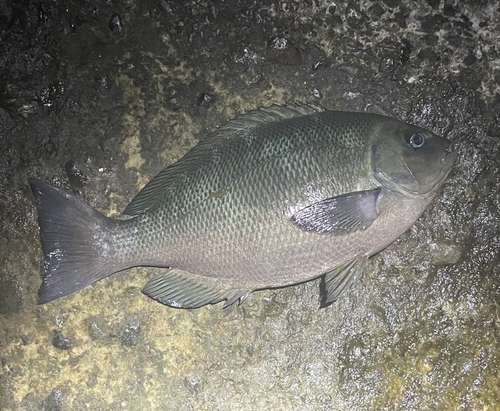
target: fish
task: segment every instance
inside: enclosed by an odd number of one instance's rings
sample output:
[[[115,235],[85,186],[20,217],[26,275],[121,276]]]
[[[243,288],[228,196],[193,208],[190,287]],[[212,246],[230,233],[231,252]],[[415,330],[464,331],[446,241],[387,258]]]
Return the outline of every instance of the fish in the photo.
[[[367,264],[369,257],[384,249],[412,226],[437,194],[455,163],[457,154],[449,140],[422,128],[383,115],[361,112],[330,111],[317,104],[296,104],[261,108],[235,118],[205,137],[179,160],[165,168],[146,184],[125,208],[123,218],[108,218],[71,193],[37,179],[29,181],[36,202],[44,260],[43,277],[38,294],[38,304],[44,304],[77,291],[114,273],[140,266],[160,268],[160,273],[152,277],[142,290],[144,294],[168,306],[178,308],[196,308],[225,301],[223,307],[242,302],[254,291],[294,285],[321,277],[320,306],[328,306],[345,293]]]

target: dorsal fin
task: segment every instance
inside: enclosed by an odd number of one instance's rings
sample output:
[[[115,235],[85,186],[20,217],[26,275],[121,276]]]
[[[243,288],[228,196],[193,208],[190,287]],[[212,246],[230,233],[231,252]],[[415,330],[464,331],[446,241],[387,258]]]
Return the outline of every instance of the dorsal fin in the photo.
[[[188,179],[188,175],[193,172],[194,166],[198,169],[212,162],[217,161],[218,153],[225,141],[244,137],[247,130],[265,124],[325,111],[321,106],[314,104],[296,104],[289,106],[280,106],[276,105],[251,111],[228,122],[222,127],[203,138],[194,148],[178,161],[163,170],[147,183],[124,210],[124,214],[131,215],[139,215],[153,207],[170,186],[180,183]]]
[[[260,126],[267,123],[272,123],[286,119],[308,115],[324,111],[323,107],[317,104],[302,104],[298,103],[290,106],[286,105],[285,106],[273,105],[269,107],[265,107],[240,115],[234,119],[229,121],[223,126],[203,139],[200,143],[205,141],[206,139],[217,138],[229,139],[234,137],[236,133],[256,126]]]

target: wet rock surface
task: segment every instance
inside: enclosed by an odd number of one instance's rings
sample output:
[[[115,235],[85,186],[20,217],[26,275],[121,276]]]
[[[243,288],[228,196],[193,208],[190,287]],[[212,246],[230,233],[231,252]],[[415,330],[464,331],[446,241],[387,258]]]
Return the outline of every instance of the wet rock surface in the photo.
[[[252,410],[495,409],[500,407],[499,370],[500,310],[500,77],[499,32],[500,11],[495,2],[406,1],[358,2],[296,1],[130,1],[126,3],[68,0],[55,2],[0,2],[0,290],[0,409],[107,409]],[[167,308],[139,293],[154,270],[139,269],[117,274],[77,293],[44,306],[35,305],[42,261],[35,207],[26,179],[35,176],[72,191],[109,216],[117,216],[137,191],[157,172],[180,157],[203,136],[235,115],[258,107],[296,101],[316,101],[330,109],[383,113],[450,137],[461,155],[445,187],[419,221],[393,245],[372,258],[367,269],[345,297],[328,308],[318,310],[318,281],[280,290],[256,292],[243,305],[221,310],[221,304],[188,311]]]

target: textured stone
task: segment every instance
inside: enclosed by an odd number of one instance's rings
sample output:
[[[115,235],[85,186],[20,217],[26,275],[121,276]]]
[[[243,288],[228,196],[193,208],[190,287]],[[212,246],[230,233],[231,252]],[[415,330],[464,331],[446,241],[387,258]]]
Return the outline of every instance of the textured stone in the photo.
[[[499,409],[499,370],[500,232],[500,157],[498,85],[500,11],[493,1],[478,8],[473,2],[433,1],[369,2],[291,1],[131,1],[126,3],[59,1],[0,6],[0,190],[0,331],[0,409],[110,409],[249,410]],[[155,270],[137,269],[108,278],[75,294],[41,307],[35,305],[40,278],[41,254],[34,203],[27,185],[27,178],[35,176],[71,190],[108,215],[116,216],[143,184],[166,165],[181,157],[199,138],[236,115],[261,106],[314,99],[330,109],[378,112],[448,135],[461,155],[446,185],[420,220],[399,240],[370,260],[367,270],[342,299],[326,309],[318,310],[318,282],[253,294],[246,303],[222,311],[220,304],[191,311],[168,309],[138,292]],[[287,39],[300,56],[291,66],[268,61],[269,45],[277,37]],[[72,348],[65,351],[52,346],[54,328],[71,337]],[[203,95],[210,95],[210,104],[199,104]]]

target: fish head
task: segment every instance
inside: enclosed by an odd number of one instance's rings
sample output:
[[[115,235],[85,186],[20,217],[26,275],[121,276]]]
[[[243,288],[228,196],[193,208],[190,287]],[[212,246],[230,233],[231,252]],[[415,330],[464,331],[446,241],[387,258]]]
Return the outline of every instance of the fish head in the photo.
[[[427,130],[395,120],[388,119],[377,126],[374,134],[375,138],[372,147],[372,168],[375,178],[385,187],[406,196],[433,197],[448,175],[457,157],[450,141]]]

